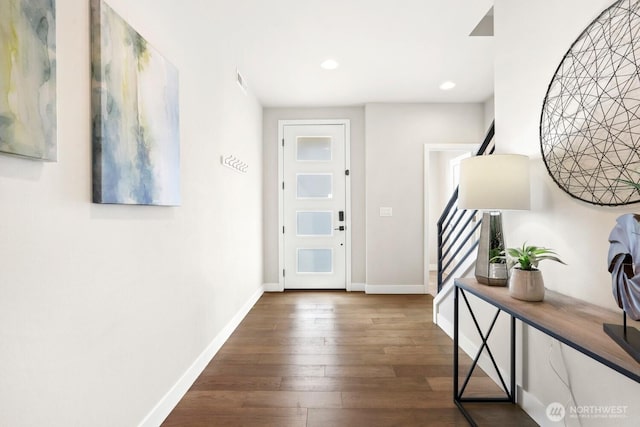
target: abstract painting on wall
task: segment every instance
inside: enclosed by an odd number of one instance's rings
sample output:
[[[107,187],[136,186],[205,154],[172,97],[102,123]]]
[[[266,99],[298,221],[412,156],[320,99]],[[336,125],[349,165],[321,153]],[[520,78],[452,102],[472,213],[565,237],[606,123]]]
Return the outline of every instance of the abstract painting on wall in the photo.
[[[178,95],[178,73],[176,68],[169,62],[102,0],[91,0],[92,29],[92,97],[93,153],[93,202],[99,203],[177,206],[180,202],[179,100]]]
[[[50,161],[57,161],[56,135],[57,131],[56,94],[56,49],[55,0],[0,0],[0,152],[25,157]]]

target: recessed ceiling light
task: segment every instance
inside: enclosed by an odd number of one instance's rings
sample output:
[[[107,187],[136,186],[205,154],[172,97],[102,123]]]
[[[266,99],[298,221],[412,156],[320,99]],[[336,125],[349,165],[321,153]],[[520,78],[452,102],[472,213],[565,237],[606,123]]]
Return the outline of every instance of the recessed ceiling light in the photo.
[[[332,59],[327,59],[320,64],[321,68],[325,69],[326,70],[334,70],[338,68],[339,64],[336,60]]]
[[[456,85],[454,82],[450,81],[445,81],[447,82],[444,82],[438,87],[442,90],[449,90],[453,89]]]

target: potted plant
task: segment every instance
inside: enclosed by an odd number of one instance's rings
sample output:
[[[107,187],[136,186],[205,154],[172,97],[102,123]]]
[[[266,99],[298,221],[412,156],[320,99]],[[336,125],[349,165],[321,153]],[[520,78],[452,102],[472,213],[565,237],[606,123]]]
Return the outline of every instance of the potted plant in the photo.
[[[541,301],[544,297],[544,284],[541,271],[537,268],[540,261],[545,260],[552,260],[566,265],[557,255],[552,249],[536,246],[527,246],[525,242],[521,248],[508,248],[499,256],[494,258],[499,259],[506,260],[511,272],[509,280],[509,294],[514,298],[527,301]]]

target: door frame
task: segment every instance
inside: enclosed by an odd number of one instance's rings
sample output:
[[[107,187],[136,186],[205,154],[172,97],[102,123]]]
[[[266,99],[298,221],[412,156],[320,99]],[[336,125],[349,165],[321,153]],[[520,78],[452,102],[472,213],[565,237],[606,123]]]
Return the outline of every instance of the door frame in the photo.
[[[430,252],[436,248],[431,248],[430,242],[429,225],[431,220],[437,221],[438,218],[430,218],[430,204],[429,187],[431,170],[429,166],[432,152],[468,151],[473,155],[481,145],[477,143],[428,144],[424,145],[424,162],[423,167],[424,181],[423,194],[424,192],[423,203],[423,254],[424,258],[423,265],[423,281],[425,293],[429,293],[433,291],[433,285],[429,283],[430,267]]]
[[[350,119],[325,119],[313,120],[303,119],[301,120],[278,120],[278,184],[279,189],[278,193],[279,221],[278,227],[279,243],[279,287],[278,291],[284,291],[284,234],[282,231],[284,224],[284,196],[282,183],[284,178],[284,126],[289,125],[345,125],[345,166],[346,170],[350,170]],[[351,188],[350,175],[346,177],[345,200],[346,217],[345,220],[345,243],[346,247],[345,256],[345,275],[346,291],[351,291],[351,210]]]

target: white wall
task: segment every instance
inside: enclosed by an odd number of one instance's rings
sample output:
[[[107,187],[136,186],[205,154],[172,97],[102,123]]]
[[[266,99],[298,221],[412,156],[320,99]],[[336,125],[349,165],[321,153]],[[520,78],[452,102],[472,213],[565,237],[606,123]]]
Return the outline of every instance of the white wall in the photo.
[[[484,136],[484,104],[369,104],[364,107],[290,108],[265,108],[263,117],[264,151],[264,223],[265,283],[278,283],[278,240],[277,121],[285,119],[319,119],[346,118],[351,120],[352,242],[352,283],[367,283],[367,292],[377,292],[383,288],[374,285],[411,285],[414,290],[423,285],[423,152],[425,143],[480,143]],[[394,207],[393,218],[379,218],[379,209],[382,205]],[[375,239],[376,244],[370,244],[368,239]],[[367,215],[365,219],[365,202]]]
[[[608,0],[568,0],[561,2],[547,0],[533,3],[522,0],[498,0],[495,5],[496,17],[496,89],[495,93],[497,144],[501,151],[526,154],[532,157],[532,210],[517,216],[506,217],[505,232],[509,234],[512,245],[525,240],[555,248],[569,265],[550,264],[543,266],[546,287],[608,308],[616,308],[611,291],[611,283],[607,268],[608,235],[619,215],[637,210],[632,206],[617,208],[601,208],[578,201],[567,195],[552,182],[541,160],[538,131],[541,107],[549,83],[557,66],[570,46],[586,26],[612,3]],[[629,405],[629,413],[625,420],[611,420],[607,423],[596,419],[583,420],[582,426],[623,425],[636,425],[640,412],[637,398],[640,392],[640,385],[571,350],[566,350],[569,376],[574,383],[575,396],[579,405]],[[551,371],[546,357],[551,339],[531,330],[526,357],[529,361],[526,390],[546,406],[550,401],[567,399],[567,393]]]
[[[366,217],[367,285],[408,285],[416,287],[423,284],[424,257],[423,252],[423,229],[424,171],[423,158],[424,144],[480,143],[484,137],[483,104],[369,104],[365,106],[366,148]],[[393,207],[393,217],[379,217],[379,207]]]
[[[430,248],[437,248],[437,219],[441,214],[446,203],[444,193],[445,193],[447,174],[447,169],[444,158],[448,157],[449,153],[436,151],[429,154],[429,165],[425,165],[429,172],[428,177],[429,213],[429,218],[427,234],[428,235]],[[429,250],[428,259],[430,270],[434,270],[437,268],[431,268],[437,266],[437,250]]]
[[[495,100],[494,96],[492,96],[486,100],[485,99],[484,106],[484,125],[486,130],[488,130],[492,122],[495,118]]]
[[[244,95],[235,84],[235,66],[241,66],[231,35],[235,30],[225,22],[226,2],[176,2],[168,0],[112,0],[108,2],[180,70],[182,207],[172,208],[91,204],[91,147],[89,27],[89,1],[57,0],[59,162],[45,163],[0,156],[0,422],[3,426],[130,426],[139,424],[239,310],[262,288],[262,109],[253,97]],[[246,176],[218,166],[220,154],[235,154],[251,166]]]
[[[531,156],[532,182],[532,211],[519,213],[505,212],[505,233],[507,246],[515,246],[523,241],[555,248],[569,266],[552,263],[541,265],[548,288],[612,309],[617,309],[612,296],[610,277],[607,270],[608,235],[619,215],[638,210],[633,206],[610,208],[597,207],[575,200],[558,188],[547,173],[540,156],[538,129],[542,105],[548,85],[556,68],[569,47],[582,30],[610,4],[609,0],[576,0],[531,2],[523,0],[496,0],[495,5],[496,63],[495,94],[497,151],[524,154]],[[565,346],[560,350],[559,343],[534,330],[524,328],[523,336],[524,366],[520,381],[522,388],[522,405],[543,425],[553,425],[543,411],[550,402],[568,403],[569,392],[551,369],[551,362],[566,379],[568,373],[578,405],[628,405],[626,418],[612,420],[599,418],[581,419],[581,426],[635,426],[640,416],[638,401],[640,385]],[[578,419],[567,419],[567,425],[578,425]],[[449,320],[448,309],[443,307],[442,315]],[[506,328],[495,331],[506,337]],[[506,345],[502,339],[497,345]]]
[[[264,203],[264,272],[265,283],[278,283],[279,279],[278,264],[278,241],[279,237],[278,220],[278,198],[279,194],[278,171],[278,120],[297,119],[350,119],[351,167],[350,171],[351,187],[351,209],[347,214],[351,214],[352,238],[352,283],[365,283],[365,185],[364,156],[365,146],[364,123],[364,107],[327,107],[325,108],[265,108],[263,117],[264,161],[263,199]]]
[[[437,222],[450,198],[454,190],[452,178],[451,161],[455,158],[470,152],[468,151],[453,150],[455,151],[433,151],[429,154],[428,177],[429,207],[429,217],[428,228],[429,244],[430,248],[428,256],[430,265],[435,267],[431,269],[436,271],[437,259]]]
[[[531,156],[532,176],[532,206],[530,212],[505,217],[512,241],[517,243],[534,235],[537,239],[535,243],[555,248],[570,266],[551,264],[544,266],[548,287],[611,308],[616,308],[610,289],[610,276],[607,270],[608,235],[615,223],[615,218],[623,213],[635,211],[633,206],[614,208],[599,207],[575,200],[561,190],[548,175],[540,154],[539,129],[540,114],[545,94],[554,72],[570,45],[580,33],[610,2],[606,0],[572,1],[559,3],[547,2],[523,5],[527,2],[503,2],[497,24],[504,37],[497,37],[496,80],[496,135],[499,151],[525,154]],[[532,21],[525,16],[540,16],[548,14],[545,5],[551,6],[552,14],[544,19],[549,23],[543,28],[525,24]]]

